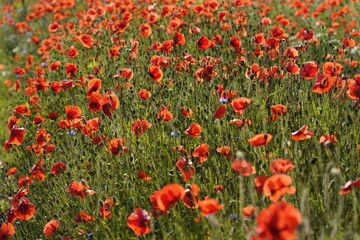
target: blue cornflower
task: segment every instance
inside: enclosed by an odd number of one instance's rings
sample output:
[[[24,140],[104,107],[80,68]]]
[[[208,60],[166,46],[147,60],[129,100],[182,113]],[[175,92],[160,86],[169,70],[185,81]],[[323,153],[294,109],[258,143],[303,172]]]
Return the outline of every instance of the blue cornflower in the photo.
[[[238,218],[238,215],[237,214],[233,214],[233,213],[228,216],[231,218]]]
[[[228,98],[219,98],[219,102],[224,103],[228,102]]]
[[[66,134],[70,134],[68,135],[72,137],[73,135],[74,137],[76,133],[74,132],[76,131],[69,131],[71,132],[66,132]]]

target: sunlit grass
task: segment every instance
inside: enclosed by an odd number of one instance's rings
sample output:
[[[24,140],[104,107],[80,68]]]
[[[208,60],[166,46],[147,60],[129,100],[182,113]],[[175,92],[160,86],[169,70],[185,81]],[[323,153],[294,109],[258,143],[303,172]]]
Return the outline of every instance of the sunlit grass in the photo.
[[[185,187],[196,183],[201,190],[199,196],[202,201],[206,197],[218,200],[224,207],[214,215],[201,218],[199,209],[190,209],[180,202],[169,209],[169,214],[153,219],[152,232],[139,238],[149,239],[246,239],[255,234],[256,215],[271,204],[270,198],[256,193],[254,178],[262,174],[270,177],[269,163],[276,158],[290,159],[296,167],[288,173],[296,190],[295,194],[281,197],[301,211],[302,223],[298,228],[297,239],[360,239],[359,206],[359,188],[345,195],[338,195],[339,190],[346,182],[360,178],[359,158],[360,128],[359,101],[348,97],[345,85],[321,94],[310,91],[314,84],[314,79],[307,80],[300,75],[289,74],[282,68],[283,52],[288,47],[307,45],[307,51],[299,51],[298,65],[313,60],[321,67],[327,61],[339,61],[343,66],[340,77],[353,78],[359,68],[344,64],[344,58],[360,61],[359,53],[349,48],[341,56],[338,50],[343,48],[341,40],[350,34],[342,32],[350,21],[360,22],[355,15],[344,14],[342,23],[335,34],[327,34],[332,23],[327,15],[345,5],[345,2],[314,17],[301,18],[294,15],[295,9],[274,0],[267,16],[274,22],[268,26],[258,24],[261,18],[255,5],[237,8],[220,6],[219,10],[227,10],[232,14],[240,10],[248,13],[247,26],[236,26],[232,18],[227,16],[231,29],[225,32],[218,21],[209,22],[209,17],[196,15],[192,10],[182,19],[187,23],[180,28],[186,39],[186,45],[176,47],[168,54],[150,49],[154,42],[172,39],[173,35],[166,32],[169,17],[161,17],[157,23],[152,25],[153,33],[148,39],[139,35],[139,24],[147,21],[138,17],[138,11],[149,4],[139,2],[129,27],[121,36],[126,46],[120,49],[120,56],[112,59],[107,51],[114,46],[110,38],[117,35],[104,28],[75,26],[76,30],[89,33],[99,43],[88,49],[74,39],[75,35],[63,30],[58,31],[64,49],[75,46],[80,54],[73,58],[52,48],[47,62],[36,50],[40,48],[27,39],[34,35],[43,40],[49,37],[48,25],[54,21],[51,14],[30,22],[32,29],[31,34],[18,34],[12,25],[3,24],[0,33],[0,61],[5,67],[0,73],[1,85],[0,140],[3,145],[10,135],[6,122],[16,105],[26,105],[31,111],[31,115],[23,115],[19,126],[26,128],[25,140],[21,145],[0,153],[1,169],[0,200],[1,222],[7,222],[6,212],[12,202],[8,198],[14,196],[18,190],[19,175],[27,175],[37,160],[46,159],[46,180],[29,185],[27,198],[36,206],[36,215],[28,221],[16,220],[14,239],[32,239],[47,238],[43,233],[44,225],[52,219],[61,220],[60,228],[53,233],[54,239],[69,236],[78,239],[89,239],[91,233],[94,239],[136,239],[137,237],[126,224],[128,216],[138,207],[150,212],[152,207],[149,197],[167,184],[176,183]],[[102,79],[101,95],[108,90],[114,92],[121,103],[110,118],[102,112],[94,113],[88,109],[87,87],[78,86],[55,93],[51,90],[35,92],[40,98],[36,107],[29,104],[29,97],[24,94],[27,79],[35,77],[33,66],[23,77],[17,77],[12,68],[25,67],[26,56],[33,53],[35,65],[44,63],[44,78],[51,82],[90,76]],[[106,135],[109,139],[124,138],[129,152],[117,157],[106,151],[107,144],[100,146],[91,144],[91,138],[82,134],[80,129],[69,128],[61,129],[58,125],[59,120],[66,119],[64,107],[72,105],[81,108],[84,121],[98,117],[102,120],[96,135]],[[275,25],[274,18],[281,14],[298,26],[281,26],[290,37],[281,41],[278,58],[270,59],[264,50],[264,56],[256,59],[252,50],[258,46],[251,40],[255,34],[263,32],[270,36],[269,30]],[[181,144],[190,154],[202,143],[207,143],[211,149],[206,162],[196,164],[196,158],[190,157],[195,166],[195,175],[186,183],[176,165],[182,154],[171,149]],[[218,120],[213,117],[215,110],[222,104],[214,91],[217,84],[238,92],[237,96],[252,99],[242,115],[235,114],[228,100],[226,115]],[[35,134],[41,127],[49,133],[56,150],[50,155],[37,155],[25,149],[35,142]],[[148,75],[152,55],[164,55],[172,58],[170,66],[162,69],[164,75],[161,88]],[[278,66],[283,78],[272,77],[268,81],[246,78],[245,73],[249,66],[256,63],[263,68]],[[204,58],[209,56],[220,59],[215,66],[217,73],[210,81],[196,82],[195,72],[201,67],[205,67]],[[69,184],[83,179],[96,193],[83,199],[75,198],[66,190]],[[231,163],[242,156],[256,168],[256,175],[243,176],[232,170]],[[111,209],[113,219],[103,220],[99,212],[100,202],[108,197],[115,197],[119,205]],[[197,40],[203,35],[211,39],[215,33],[221,34],[223,41],[215,47],[202,50],[196,47]],[[228,41],[234,34],[240,38],[247,63],[241,65]],[[319,45],[294,37],[302,26],[318,34]],[[247,140],[260,133],[272,134],[273,138],[267,145],[252,147]],[[303,141],[292,140],[291,134],[307,124],[315,136]],[[137,138],[130,127],[137,119],[146,120],[153,125]],[[186,52],[192,55],[198,62],[188,66],[188,71],[179,71],[176,65]],[[271,106],[278,104],[287,105],[287,114],[271,122]],[[76,2],[76,7],[69,9],[71,16],[61,21],[79,22],[74,14],[88,8],[84,2]],[[201,138],[191,137],[184,133],[191,123],[198,123],[202,127]],[[329,149],[318,141],[323,134],[334,134],[338,141]],[[157,118],[161,106],[166,106],[175,117],[170,121],[164,122]],[[77,223],[73,220],[81,210],[97,219],[91,222]],[[112,77],[125,67],[131,69],[135,76],[130,80]],[[136,61],[130,59],[131,39],[136,38],[140,42]],[[64,162],[67,168],[63,174],[55,175],[50,172],[52,164]],[[21,81],[21,91],[17,92],[1,83],[8,79]],[[252,123],[244,128],[229,124],[229,120],[249,118]],[[234,156],[230,159],[217,153],[216,148],[229,145]],[[79,69],[73,78],[65,73],[65,63],[75,63]],[[255,216],[243,217],[242,209],[250,205],[256,207]],[[147,89],[153,96],[144,102],[138,95],[140,89]],[[190,107],[195,114],[187,118],[181,114],[181,106]],[[152,178],[150,182],[138,178],[138,170],[145,170]],[[48,65],[56,61],[61,61],[60,70],[48,71]],[[47,120],[39,125],[33,123],[35,113]],[[59,119],[53,121],[46,118],[53,111],[59,112]],[[12,167],[18,167],[16,174],[7,177],[7,170]],[[349,2],[349,8],[355,13],[359,3]],[[200,27],[201,32],[189,34],[190,27]],[[18,23],[23,17],[21,12],[13,16]],[[216,185],[224,185],[224,193],[215,190]],[[132,87],[119,89],[116,85],[122,86],[129,81]],[[325,24],[316,26],[316,19],[324,20]],[[320,1],[309,6],[312,13]],[[22,7],[17,0],[13,12]],[[359,36],[351,36],[356,42],[360,42]],[[246,29],[247,36],[241,35],[241,29]],[[109,13],[99,19],[110,19]],[[19,55],[20,61],[14,60],[14,55]],[[33,3],[29,1],[27,12]],[[96,73],[98,66],[102,71]]]

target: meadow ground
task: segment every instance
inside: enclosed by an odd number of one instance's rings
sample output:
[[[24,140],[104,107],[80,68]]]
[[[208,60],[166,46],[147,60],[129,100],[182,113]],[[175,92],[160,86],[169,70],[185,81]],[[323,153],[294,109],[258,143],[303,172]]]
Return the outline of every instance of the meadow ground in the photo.
[[[259,239],[360,239],[360,207],[359,203],[360,169],[360,71],[358,65],[360,58],[360,4],[358,0],[307,0],[303,1],[253,0],[158,1],[100,0],[77,1],[73,0],[3,0],[0,18],[0,167],[0,239]]]

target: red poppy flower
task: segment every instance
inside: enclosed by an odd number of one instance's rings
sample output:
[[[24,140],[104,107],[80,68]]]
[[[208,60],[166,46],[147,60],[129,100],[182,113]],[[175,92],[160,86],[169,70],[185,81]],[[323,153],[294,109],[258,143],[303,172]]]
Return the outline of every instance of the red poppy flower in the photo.
[[[300,140],[305,140],[310,138],[314,135],[314,131],[308,131],[308,127],[307,125],[303,125],[300,129],[295,132],[292,133],[292,139],[295,140],[299,141]]]
[[[17,195],[13,196],[11,200],[12,200],[11,205],[12,206],[17,206],[22,198],[26,195],[28,194],[29,190],[27,189],[21,189],[15,194]]]
[[[87,121],[86,122],[85,126],[81,126],[82,135],[83,134],[89,136],[90,136],[94,135],[92,134],[98,131],[99,129],[100,122],[100,118],[94,118]]]
[[[20,76],[20,77],[24,76],[25,72],[26,72],[25,69],[17,67],[13,69],[14,73]]]
[[[217,71],[214,66],[215,65],[207,65],[204,67],[202,67],[197,70],[194,75],[196,76],[196,82],[203,82],[205,79],[208,83],[209,82],[213,79],[213,77],[217,75]]]
[[[61,162],[58,162],[56,163],[52,166],[51,171],[54,175],[58,175],[64,171],[66,170],[66,166],[65,164]]]
[[[92,144],[101,146],[102,145],[103,145],[105,140],[107,140],[107,137],[104,135],[99,135],[101,136],[96,136],[92,138],[91,143]]]
[[[123,138],[116,138],[111,140],[108,143],[108,147],[106,149],[107,151],[112,153],[114,155],[120,155],[124,154],[128,152],[128,148],[123,146],[125,146],[125,139]]]
[[[255,207],[254,207],[250,205],[251,206],[244,207],[243,210],[243,216],[249,217],[253,215],[255,212]]]
[[[183,181],[188,181],[193,177],[195,173],[195,169],[192,162],[184,157],[180,157],[176,163],[177,168],[180,170],[183,176]]]
[[[79,55],[79,53],[77,49],[75,48],[70,48],[67,52],[67,56],[71,57],[72,58],[77,57],[75,56]]]
[[[187,134],[192,137],[196,137],[201,138],[201,136],[199,135],[202,131],[202,130],[201,126],[197,123],[191,123],[188,129],[185,130],[184,133]]]
[[[50,140],[51,136],[50,134],[46,133],[47,132],[43,129],[39,129],[36,133],[36,142],[38,145],[42,147],[48,144]]]
[[[300,74],[300,69],[296,63],[294,61],[290,60],[288,61],[287,62],[285,68],[288,73],[293,74]]]
[[[327,92],[332,88],[334,81],[333,82],[333,77],[329,75],[327,76],[321,74],[317,76],[315,83],[311,90],[312,92],[321,93]]]
[[[241,98],[234,99],[231,103],[233,109],[237,114],[242,115],[247,107],[248,106],[251,104],[251,99],[250,99],[243,97],[239,97]]]
[[[354,39],[347,37],[342,40],[342,45],[345,47],[354,47],[356,45],[356,41],[355,43]]]
[[[7,128],[10,130],[16,125],[20,123],[21,119],[20,115],[18,118],[16,115],[12,115],[12,116],[8,118],[7,124]]]
[[[193,112],[191,108],[185,106],[181,106],[180,108],[181,110],[181,114],[186,117],[189,117],[193,115]]]
[[[196,44],[197,48],[202,49],[206,49],[211,47],[212,46],[212,42],[205,36],[201,36],[198,40]]]
[[[299,50],[297,50],[293,47],[287,47],[284,52],[283,56],[285,57],[292,58],[297,58],[299,56],[298,51]]]
[[[265,44],[266,40],[265,42],[265,34],[263,33],[258,33],[260,34],[255,34],[253,38],[253,43],[254,41],[257,45],[261,45]]]
[[[143,100],[147,100],[151,97],[151,93],[145,89],[141,89],[138,93],[138,96]]]
[[[7,140],[7,144],[21,145],[24,140],[25,132],[25,128],[20,128],[16,125],[14,125],[11,130],[10,137],[8,141]]]
[[[43,117],[39,115],[34,115],[34,124],[38,125],[39,124],[40,124],[45,121]]]
[[[78,39],[79,39],[79,40],[84,47],[89,48],[93,45],[94,40],[93,39],[90,35],[86,34],[81,34]]]
[[[190,187],[185,190],[185,196],[184,194],[183,202],[187,208],[189,208],[193,209],[198,208],[199,204],[199,200],[198,193],[200,192],[200,188],[195,184],[191,184]]]
[[[102,109],[105,114],[110,117],[112,116],[114,110],[118,109],[120,105],[120,102],[118,98],[114,93],[110,92],[107,92],[103,94],[103,102]]]
[[[223,146],[216,149],[216,151],[220,154],[224,156],[228,159],[232,158],[231,148],[228,146]]]
[[[15,233],[15,229],[14,226],[10,223],[2,223],[0,231],[0,239],[3,240],[9,240],[11,235],[12,237]]]
[[[354,76],[354,79],[348,79],[347,82],[347,89],[348,87],[347,93],[350,98],[355,99],[360,99],[360,74],[358,74]]]
[[[146,37],[148,37],[152,34],[152,30],[151,26],[147,23],[142,23],[139,28],[141,36]]]
[[[94,92],[99,92],[101,89],[102,83],[101,79],[97,78],[95,78],[91,79],[88,83],[89,91],[88,89],[87,97],[92,96],[90,95]]]
[[[254,182],[256,186],[256,190],[258,194],[264,193],[263,192],[264,185],[265,181],[270,177],[263,175],[261,175],[254,178]]]
[[[161,69],[159,67],[155,66],[150,66],[148,70],[148,73],[151,77],[153,81],[159,84],[161,84],[161,81],[163,77],[163,73]]]
[[[219,107],[218,108],[215,112],[213,116],[218,119],[223,117],[226,113],[226,104],[224,104]]]
[[[103,102],[103,97],[97,92],[92,92],[89,99],[88,105],[88,109],[92,112],[100,112],[102,110]]]
[[[268,208],[263,209],[257,216],[257,221],[256,234],[249,240],[266,240],[270,239],[283,240],[296,240],[296,231],[298,226],[302,221],[301,213],[293,206],[289,203],[285,202],[272,203]]]
[[[8,177],[9,176],[15,174],[17,170],[17,168],[15,167],[10,168],[7,172]]]
[[[157,197],[157,204],[160,210],[165,211],[167,211],[169,207],[173,206],[174,205],[185,196],[185,190],[181,185],[175,184],[168,184],[161,189]]]
[[[100,204],[101,204],[99,209],[102,219],[107,220],[112,218],[112,211],[111,213],[110,209],[118,205],[118,203],[116,201],[115,197],[108,197],[105,201],[101,201]]]
[[[139,136],[143,134],[146,130],[146,129],[151,127],[152,125],[152,124],[145,120],[136,119],[138,120],[136,121],[131,125],[131,129],[135,135],[135,136]]]
[[[77,64],[71,63],[67,63],[65,64],[66,70],[66,74],[69,75],[67,76],[71,78],[78,70],[77,66],[75,65]]]
[[[219,185],[215,186],[215,189],[213,189],[217,192],[225,193],[224,192],[225,190],[223,185]]]
[[[60,222],[59,220],[55,220],[54,219],[50,220],[47,224],[46,222],[43,232],[45,235],[50,237],[51,239],[52,237],[53,232],[55,232],[60,226]]]
[[[318,73],[318,66],[316,62],[314,61],[311,61],[304,63],[302,69],[301,67],[300,72],[301,76],[305,78],[306,79],[311,79],[315,77]]]
[[[201,215],[203,216],[207,216],[210,214],[216,214],[219,210],[223,208],[224,205],[223,204],[219,204],[217,200],[215,199],[205,199],[207,200],[200,201],[199,204],[201,211]]]
[[[123,68],[125,69],[121,69],[116,76],[115,74],[114,77],[123,77],[127,79],[127,80],[131,80],[132,79],[134,74],[132,70],[131,69]]]
[[[101,219],[108,220],[112,218],[112,212],[106,207],[100,207],[99,209],[101,217],[103,218]]]
[[[70,184],[67,188],[67,189],[71,195],[74,195],[80,197],[81,199],[85,199],[86,197],[86,196],[95,194],[96,192],[90,189],[90,186],[83,180],[78,182],[75,181]]]
[[[284,33],[284,31],[281,27],[277,26],[274,26],[270,31],[269,29],[270,34],[275,38],[279,38],[278,39],[283,37]]]
[[[149,19],[147,20],[151,23],[154,23],[158,21],[159,17],[159,15],[155,13],[154,14],[153,12],[149,14],[147,19]]]
[[[167,210],[163,211],[159,208],[157,200],[159,195],[160,191],[154,191],[152,195],[149,198],[152,205],[152,208],[151,215],[157,218],[160,216],[165,215],[169,213]]]
[[[358,180],[353,181],[349,180],[351,181],[346,182],[344,186],[341,187],[341,189],[338,194],[341,195],[349,193],[352,189],[356,187],[360,187],[360,178],[356,179]]]
[[[274,174],[286,172],[290,171],[295,168],[295,164],[294,166],[291,162],[291,160],[285,159],[276,159],[271,162],[269,168],[270,166],[270,171]]]
[[[14,207],[14,213],[16,217],[22,220],[28,220],[32,218],[35,215],[36,209],[34,205],[30,203],[28,199],[24,197],[20,199],[19,203],[15,206]]]
[[[151,223],[152,225],[151,219],[147,211],[144,210],[140,208],[136,208],[132,214],[128,217],[127,222],[127,226],[131,228],[135,234],[139,236],[140,235],[147,234],[151,232]]]
[[[234,48],[237,49],[241,47],[241,43],[242,43],[241,39],[235,36],[232,36],[229,41],[229,45]]]
[[[29,109],[24,105],[19,105],[15,107],[14,108],[13,112],[14,114],[18,113],[21,114],[30,115],[31,113],[30,109]]]
[[[160,111],[157,116],[158,119],[161,118],[163,119],[160,121],[168,121],[172,120],[174,116],[173,115],[165,106],[160,106],[161,111]]]
[[[258,134],[254,136],[250,139],[248,141],[252,146],[256,146],[267,145],[270,141],[272,139],[272,135],[268,134]]]
[[[334,146],[334,142],[335,143],[338,141],[335,135],[326,134],[322,136],[321,136],[319,140],[319,143],[324,144],[322,145],[326,148],[330,148]]]
[[[21,175],[20,177],[19,175],[18,182],[18,186],[19,188],[26,187],[33,183],[33,181],[29,176]]]
[[[229,121],[230,124],[234,124],[239,127],[244,128],[247,126],[245,125],[251,125],[251,120],[250,120],[246,118],[244,119],[234,119]]]
[[[66,79],[68,80],[64,80],[60,81],[59,86],[62,90],[64,90],[69,89],[75,87],[74,80],[70,79]]]
[[[323,66],[323,72],[325,76],[338,76],[340,74],[343,67],[341,64],[332,62],[325,62]]]
[[[277,202],[281,197],[287,193],[290,194],[294,194],[296,191],[295,187],[289,185],[292,183],[292,179],[290,176],[283,174],[276,174],[266,179],[263,188],[264,195],[269,197],[269,199],[273,202]]]
[[[188,156],[188,151],[183,147],[185,146],[179,145],[176,146],[171,149],[174,151],[178,151],[182,154],[186,156]]]
[[[52,112],[48,114],[47,118],[51,120],[55,120],[59,117],[59,113],[57,112]]]
[[[36,179],[40,182],[45,180],[46,177],[45,172],[45,163],[44,159],[39,159],[36,164],[35,163],[30,171],[30,175],[29,177]]]
[[[95,221],[96,220],[93,216],[89,215],[86,213],[82,211],[80,211],[78,215],[74,220],[74,221],[78,223],[83,222]]]
[[[208,144],[207,144],[204,143],[197,147],[196,147],[192,153],[192,156],[199,159],[196,160],[198,161],[196,162],[201,163],[207,161],[209,153],[210,153],[210,148]]]
[[[155,55],[150,58],[150,64],[154,66],[163,67],[165,68],[170,66],[170,61],[171,61],[170,57],[164,56],[159,56]]]
[[[75,106],[65,106],[66,118],[69,120],[74,120],[74,122],[77,122],[81,120],[82,119],[81,114],[82,114],[82,110],[79,107]]]
[[[272,119],[273,121],[277,119],[280,116],[285,116],[287,112],[287,107],[283,105],[278,104],[280,105],[275,105],[271,106],[271,110],[273,115],[272,114]]]
[[[176,32],[173,38],[174,44],[174,46],[183,45],[187,44],[186,43],[186,39],[184,35],[178,32]]]
[[[7,220],[7,221],[11,223],[15,221],[16,221],[17,218],[14,212],[15,211],[15,207],[14,206],[10,208],[7,210],[6,216]]]
[[[143,170],[139,170],[138,172],[138,176],[141,180],[146,181],[150,181],[152,179],[151,176],[144,171]]]
[[[303,40],[311,40],[313,38],[314,32],[311,30],[305,29],[307,28],[302,27],[296,35],[296,37],[301,38]]]
[[[244,176],[249,176],[255,174],[256,174],[256,172],[255,168],[251,163],[246,161],[246,160],[235,159],[232,164],[232,168],[235,169],[233,170]]]

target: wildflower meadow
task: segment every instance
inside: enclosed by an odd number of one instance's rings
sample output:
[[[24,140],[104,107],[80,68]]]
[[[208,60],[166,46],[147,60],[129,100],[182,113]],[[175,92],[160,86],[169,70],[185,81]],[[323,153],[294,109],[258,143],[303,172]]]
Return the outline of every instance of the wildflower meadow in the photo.
[[[0,20],[0,240],[53,239],[69,240],[92,239],[240,239],[257,240],[360,239],[360,0],[63,0],[1,0]]]

